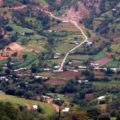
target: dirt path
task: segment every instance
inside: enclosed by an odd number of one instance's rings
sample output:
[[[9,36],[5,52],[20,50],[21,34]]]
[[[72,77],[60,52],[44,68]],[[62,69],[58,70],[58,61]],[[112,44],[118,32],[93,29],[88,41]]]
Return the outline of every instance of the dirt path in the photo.
[[[26,5],[20,5],[22,6],[11,7],[7,7],[4,9],[9,10],[19,10],[23,9],[27,7]]]
[[[42,10],[40,10],[47,14],[53,18],[62,22],[69,22],[75,26],[82,34],[84,38],[84,40],[78,45],[73,48],[67,52],[62,62],[58,71],[63,71],[63,68],[66,61],[70,53],[74,51],[80,47],[80,46],[86,42],[88,42],[88,38],[84,31],[83,30],[76,21],[66,19],[58,17],[55,16],[55,15],[48,11]]]

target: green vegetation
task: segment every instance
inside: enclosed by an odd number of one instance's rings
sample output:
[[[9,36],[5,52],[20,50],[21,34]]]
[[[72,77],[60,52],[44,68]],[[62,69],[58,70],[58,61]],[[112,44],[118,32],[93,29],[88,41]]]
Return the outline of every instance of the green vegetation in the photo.
[[[53,107],[52,106],[52,105],[45,103],[33,100],[28,100],[26,99],[13,96],[0,93],[0,101],[3,102],[8,102],[14,105],[21,105],[25,106],[29,109],[32,109],[32,105],[41,105],[39,106],[43,109],[45,116],[50,116],[54,114],[55,112]]]
[[[119,40],[119,26],[120,20],[119,13],[120,15],[119,0],[101,0],[100,7],[100,12],[98,13],[94,10],[97,5],[96,5],[99,1],[93,0],[91,5],[85,1],[87,0],[79,0],[80,4],[77,4],[78,0],[61,0],[59,4],[57,0],[13,0],[4,0],[3,7],[1,4],[0,21],[0,44],[1,52],[0,50],[1,60],[3,56],[6,59],[0,61],[0,90],[7,94],[0,93],[0,115],[0,120],[61,120],[72,120],[106,120],[115,119],[120,120],[120,101],[119,103],[120,90],[119,86],[120,80],[120,73],[119,69],[111,69],[120,67],[119,49],[120,47],[118,40]],[[81,24],[83,23],[87,29],[80,25],[89,39],[90,44],[86,42],[79,48],[75,52],[71,53],[65,63],[63,72],[56,72],[66,53],[83,41],[83,36],[77,28],[77,27],[70,23],[58,21],[52,18],[39,9],[43,8],[47,11],[48,10],[54,14],[61,15],[72,6],[76,13],[77,11],[83,10],[79,16],[80,18],[83,11],[85,18],[82,20],[77,19]],[[93,61],[102,59],[103,58],[109,58],[111,61],[103,67],[108,67],[98,69],[90,64]],[[61,110],[66,106],[71,110],[67,113],[60,112],[56,113],[54,104],[58,105]],[[39,105],[40,109],[35,111],[31,109],[33,105]],[[97,97],[106,96],[106,99],[102,101],[98,101]],[[47,101],[52,100],[51,104],[44,103],[39,101]],[[9,117],[8,113],[9,113],[15,117]],[[9,11],[5,6],[11,7]],[[86,67],[80,68],[80,64]],[[91,15],[86,19],[87,14]],[[75,15],[72,15],[67,17],[70,18]],[[24,111],[20,108],[24,106]],[[10,44],[14,42],[15,46]],[[17,48],[23,49],[19,51]],[[13,105],[8,105],[8,102]],[[34,99],[40,100],[38,101],[32,99]],[[23,118],[24,115],[27,118]]]
[[[113,68],[116,67],[114,68],[119,68],[120,66],[120,61],[118,60],[114,60],[112,61],[111,61],[104,66],[106,67]]]
[[[104,53],[98,53],[98,54],[92,57],[94,58],[92,59],[97,60],[107,57]]]
[[[116,52],[120,53],[120,48],[119,50],[120,46],[120,43],[119,42],[115,42],[115,43],[111,45],[111,48],[112,52]],[[119,41],[119,40],[118,39],[118,41]]]

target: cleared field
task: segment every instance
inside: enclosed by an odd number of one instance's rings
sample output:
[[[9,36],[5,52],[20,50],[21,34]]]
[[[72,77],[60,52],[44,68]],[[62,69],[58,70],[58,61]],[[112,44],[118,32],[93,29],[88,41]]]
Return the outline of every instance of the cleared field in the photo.
[[[45,103],[33,100],[29,100],[27,99],[21,98],[14,96],[8,95],[1,93],[0,94],[0,101],[5,102],[9,102],[14,105],[22,105],[27,106],[28,109],[31,109],[32,105],[40,105],[41,107],[41,109],[42,107],[44,111],[46,116],[49,116],[55,113],[54,109],[53,109],[52,105]]]
[[[53,64],[57,64],[61,63],[63,59],[62,58],[60,59],[54,59],[47,61]]]
[[[60,39],[63,41],[58,41],[58,42],[55,47],[55,52],[56,52],[60,53],[65,54],[70,50],[76,46],[76,44],[72,44],[72,43],[75,39],[77,36],[77,41],[80,42],[82,41],[82,38],[81,33],[77,32],[79,33],[74,32],[70,32],[67,34],[69,35],[63,38]]]
[[[40,3],[42,5],[47,5],[47,2],[44,0],[34,0],[34,3]]]
[[[67,71],[66,72],[60,73],[54,73],[53,72],[52,77],[55,82],[55,79],[57,84],[57,80],[62,81],[66,83],[66,81],[71,80],[69,79],[74,79],[76,77],[80,76],[80,73],[79,72]]]
[[[26,40],[24,39],[29,40],[27,39],[32,40],[39,40],[43,39],[43,36],[41,36],[35,33],[35,31],[31,29],[29,29],[25,27],[20,26],[14,23],[10,23],[9,26],[11,26],[13,29],[13,31],[8,33],[11,35],[13,35],[17,32],[19,36],[20,41],[22,39]],[[24,33],[34,33],[34,34],[27,36],[24,35]]]
[[[71,32],[69,31],[78,32],[79,31],[73,24],[69,23],[61,23],[57,25],[53,25],[55,26],[51,27],[51,30],[58,31],[67,31]]]
[[[94,64],[99,64],[97,65],[101,66],[105,65],[111,61],[111,59],[110,59],[106,57],[106,58],[99,59],[95,61],[94,60]]]
[[[93,56],[93,59],[96,60],[97,60],[107,57],[104,53],[101,52],[99,53],[98,54]]]
[[[24,28],[13,23],[9,24],[9,26],[11,26],[15,32],[17,32],[21,34],[25,32],[33,32],[33,30],[26,28]]]
[[[90,56],[88,55],[70,55],[68,58],[72,60],[76,60],[83,61],[89,59]]]
[[[44,40],[45,41],[41,40],[32,40],[30,41],[25,45],[26,49],[30,50],[31,51],[35,51],[40,53],[41,52],[45,51],[44,45],[45,47],[46,41]]]
[[[112,52],[116,52],[120,53],[120,43],[118,39],[118,42],[115,43],[111,45]]]
[[[21,56],[20,55],[19,59],[15,58],[11,60],[14,62],[13,68],[14,66],[14,68],[27,67],[31,67],[31,64],[39,63],[37,62],[39,61],[37,57],[34,53],[30,52],[23,52]],[[24,60],[23,55],[26,55],[26,57]]]
[[[120,61],[112,61],[108,62],[105,66],[106,67],[108,67],[115,68],[113,67],[120,68]]]
[[[75,45],[66,43],[62,43],[58,45],[57,46],[55,51],[62,54],[65,54],[70,50],[75,47]]]
[[[94,82],[93,85],[94,87],[99,89],[106,88],[106,86],[109,88],[115,87],[119,87],[120,85],[120,80],[112,80],[108,82],[103,81],[99,82]]]

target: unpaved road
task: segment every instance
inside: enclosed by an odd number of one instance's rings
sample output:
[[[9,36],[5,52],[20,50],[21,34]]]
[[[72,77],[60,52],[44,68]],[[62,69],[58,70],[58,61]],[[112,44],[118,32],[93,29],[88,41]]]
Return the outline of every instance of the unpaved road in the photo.
[[[42,10],[44,12],[53,18],[62,22],[69,22],[73,24],[79,31],[80,29],[80,31],[82,34],[84,38],[84,40],[78,45],[73,48],[67,52],[62,62],[58,71],[62,71],[65,63],[70,53],[71,53],[81,46],[83,44],[86,42],[88,42],[88,37],[87,36],[83,30],[76,21],[66,19],[57,17],[55,15],[48,11]]]

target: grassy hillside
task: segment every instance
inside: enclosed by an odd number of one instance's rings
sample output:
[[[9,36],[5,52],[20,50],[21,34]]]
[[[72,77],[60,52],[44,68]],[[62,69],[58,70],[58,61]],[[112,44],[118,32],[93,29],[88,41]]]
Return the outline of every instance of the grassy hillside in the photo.
[[[27,106],[28,110],[29,109],[33,106],[31,105],[40,105],[43,110],[45,113],[43,113],[47,116],[49,116],[55,113],[55,112],[51,105],[49,104],[48,104],[41,102],[33,100],[29,100],[27,99],[21,98],[14,96],[8,95],[1,93],[0,94],[0,101],[5,102],[9,102],[14,105],[20,105]]]

